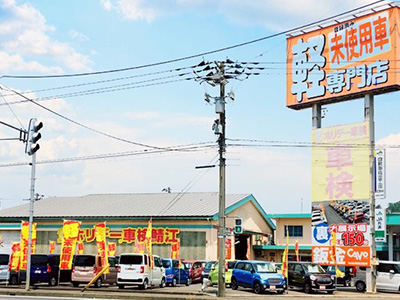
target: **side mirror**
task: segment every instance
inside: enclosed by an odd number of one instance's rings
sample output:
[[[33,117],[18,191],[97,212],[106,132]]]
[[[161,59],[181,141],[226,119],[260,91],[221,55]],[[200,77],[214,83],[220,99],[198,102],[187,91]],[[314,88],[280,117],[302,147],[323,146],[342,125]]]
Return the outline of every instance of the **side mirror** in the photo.
[[[391,274],[395,274],[395,271],[394,270],[390,270],[389,273]]]
[[[251,274],[254,274],[256,272],[254,271],[256,270],[252,269],[250,270]]]

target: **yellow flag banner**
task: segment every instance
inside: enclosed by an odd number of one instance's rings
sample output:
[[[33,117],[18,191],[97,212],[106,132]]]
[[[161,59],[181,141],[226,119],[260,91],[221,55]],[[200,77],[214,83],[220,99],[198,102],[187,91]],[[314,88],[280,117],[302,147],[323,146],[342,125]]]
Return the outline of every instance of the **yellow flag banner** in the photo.
[[[171,244],[171,259],[179,259],[180,257],[180,242],[179,240],[175,243]]]
[[[20,246],[20,242],[13,242],[11,250],[12,250],[12,252],[10,260],[10,270],[13,271],[18,272],[20,268],[20,255],[21,251]]]
[[[108,245],[108,256],[115,256],[116,254],[116,243],[114,242],[109,242]]]
[[[101,260],[101,264],[102,268],[108,268],[109,264],[108,263],[108,250],[106,244],[106,223],[104,222],[96,225],[95,226],[95,231],[96,241],[98,252],[99,257],[100,256]],[[109,273],[109,270],[107,270],[106,273]]]
[[[150,219],[148,225],[147,232],[146,230],[145,242],[147,250],[151,260],[151,269],[153,268],[154,264],[154,260],[152,254],[152,219]]]
[[[295,245],[296,260],[298,263],[299,259],[299,247],[298,240],[296,240]]]
[[[20,269],[22,270],[26,270],[27,268],[28,253],[29,231],[29,222],[27,221],[22,221],[21,227],[21,231],[20,252],[21,250],[20,257]],[[36,238],[36,232],[37,224],[33,222],[32,227],[32,237],[31,254],[35,254]]]
[[[77,246],[78,250],[78,254],[80,255],[84,254],[84,243],[82,242],[78,242]]]
[[[49,254],[54,254],[55,248],[55,241],[49,241]]]
[[[80,221],[64,220],[63,229],[63,236],[61,252],[60,259],[60,270],[70,270],[72,267],[72,263],[79,232],[81,223]]]

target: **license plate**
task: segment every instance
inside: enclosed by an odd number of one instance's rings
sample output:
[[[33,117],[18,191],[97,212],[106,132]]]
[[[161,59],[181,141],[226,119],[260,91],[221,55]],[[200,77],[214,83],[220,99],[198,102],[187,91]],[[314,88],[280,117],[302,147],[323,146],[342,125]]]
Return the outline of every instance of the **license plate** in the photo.
[[[322,290],[325,290],[327,288],[324,286],[320,286],[321,291]]]
[[[276,286],[275,285],[271,285],[270,288],[270,290],[275,290],[276,288]]]
[[[134,271],[136,269],[132,268],[128,268],[125,270],[130,271]]]
[[[41,270],[35,270],[35,273],[41,273]]]

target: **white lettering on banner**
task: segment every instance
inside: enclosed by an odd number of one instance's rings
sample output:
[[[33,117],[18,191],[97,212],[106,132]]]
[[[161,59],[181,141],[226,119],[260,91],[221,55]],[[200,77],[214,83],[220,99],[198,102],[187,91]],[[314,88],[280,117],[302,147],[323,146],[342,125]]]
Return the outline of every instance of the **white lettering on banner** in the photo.
[[[315,248],[313,252],[313,257],[312,261],[316,263],[323,264],[328,264],[330,260],[329,259],[329,249],[327,248]]]
[[[349,257],[353,257],[357,259],[357,260],[361,260],[363,257],[366,258],[368,257],[368,253],[364,251],[360,252],[355,250],[356,249],[350,248],[347,252],[347,254]]]

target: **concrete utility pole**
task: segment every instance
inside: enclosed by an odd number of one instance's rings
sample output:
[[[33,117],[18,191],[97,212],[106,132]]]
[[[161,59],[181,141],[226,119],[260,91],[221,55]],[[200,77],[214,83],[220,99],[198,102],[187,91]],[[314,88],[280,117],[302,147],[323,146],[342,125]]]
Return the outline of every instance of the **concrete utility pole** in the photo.
[[[369,143],[370,155],[369,153],[370,173],[370,221],[371,263],[371,267],[367,269],[366,275],[367,291],[369,293],[376,293],[376,266],[375,264],[377,260],[376,253],[375,230],[375,166],[374,162],[375,142],[374,114],[374,99],[372,94],[366,94],[364,104],[364,119],[369,122],[369,134],[370,138]]]

